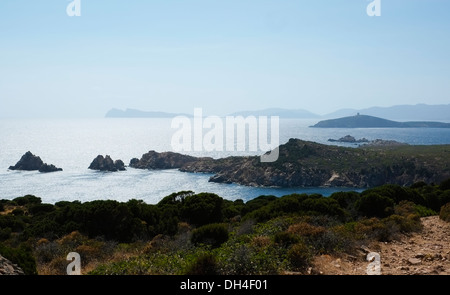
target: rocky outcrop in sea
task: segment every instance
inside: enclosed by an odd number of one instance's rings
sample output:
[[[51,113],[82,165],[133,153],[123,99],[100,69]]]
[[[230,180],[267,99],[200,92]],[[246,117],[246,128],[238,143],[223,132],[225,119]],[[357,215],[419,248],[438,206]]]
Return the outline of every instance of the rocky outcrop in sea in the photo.
[[[110,156],[108,155],[104,156],[102,155],[98,155],[91,163],[88,169],[100,171],[107,171],[111,172],[124,171],[126,170],[124,162],[121,160],[112,160]]]
[[[29,151],[28,150],[14,166],[10,166],[8,170],[13,170],[34,171],[38,171],[44,173],[62,171],[62,168],[58,168],[52,164],[48,164],[43,162],[40,157],[36,156]]]
[[[354,137],[350,135],[347,135],[338,139],[328,139],[329,142],[333,142],[350,143],[365,143],[369,142],[369,140],[365,138],[359,139],[358,140]]]

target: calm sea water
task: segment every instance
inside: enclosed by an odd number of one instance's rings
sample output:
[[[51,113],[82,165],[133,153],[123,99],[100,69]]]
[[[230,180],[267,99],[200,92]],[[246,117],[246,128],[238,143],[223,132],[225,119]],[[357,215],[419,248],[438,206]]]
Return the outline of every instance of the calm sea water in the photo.
[[[248,200],[258,196],[270,194],[278,196],[296,192],[319,193],[327,196],[334,192],[345,190],[341,188],[256,188],[230,184],[208,183],[210,175],[204,174],[185,173],[174,170],[148,171],[129,168],[125,172],[109,173],[98,172],[87,169],[93,159],[98,155],[109,155],[114,159],[121,159],[127,164],[133,156],[139,158],[151,149],[161,152],[172,150],[171,139],[176,130],[171,128],[171,119],[115,119],[15,120],[0,120],[0,199],[12,199],[29,193],[41,197],[44,202],[53,203],[63,200],[79,200],[83,202],[92,200],[111,199],[122,201],[133,199],[141,199],[153,205],[169,194],[183,190],[191,190],[195,192],[212,192],[231,200],[239,199]],[[280,121],[280,144],[285,143],[290,138],[296,138],[328,144],[328,138],[339,138],[349,134],[358,139],[364,137],[370,140],[380,138],[415,144],[450,144],[450,129],[326,129],[308,128],[317,120],[304,120],[286,119]],[[39,156],[45,162],[62,168],[65,171],[47,174],[36,172],[9,171],[8,167],[15,164],[27,150]],[[261,154],[261,152],[196,152],[191,154],[198,156],[210,156],[216,158],[234,155]]]

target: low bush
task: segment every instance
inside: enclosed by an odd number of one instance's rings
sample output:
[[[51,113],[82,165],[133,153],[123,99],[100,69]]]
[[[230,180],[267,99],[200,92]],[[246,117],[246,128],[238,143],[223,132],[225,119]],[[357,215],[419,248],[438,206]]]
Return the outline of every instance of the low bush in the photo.
[[[18,232],[22,231],[26,227],[26,223],[23,221],[21,217],[16,216],[9,214],[7,215],[0,215],[0,228],[9,228],[14,232]]]
[[[441,207],[440,213],[439,215],[440,219],[444,220],[445,221],[450,222],[450,203],[447,203],[447,204]]]
[[[275,234],[274,238],[274,242],[282,246],[287,247],[299,242],[301,240],[300,236],[291,232],[283,231]]]
[[[214,248],[219,247],[223,243],[227,241],[229,237],[228,229],[226,224],[209,224],[198,228],[192,231],[191,243],[196,244],[206,244],[210,245]]]
[[[25,274],[30,275],[36,275],[37,273],[36,262],[33,256],[31,248],[23,244],[19,245],[19,247],[15,248],[11,248],[0,244],[0,254],[4,257],[8,259],[13,263],[18,265],[24,272]]]
[[[11,228],[7,227],[9,228],[0,228],[0,241],[2,241],[6,240],[10,238],[12,232]]]
[[[321,234],[325,231],[324,227],[312,225],[306,222],[302,222],[289,226],[288,231],[286,232],[291,233],[307,237],[313,237]]]
[[[35,204],[31,205],[29,209],[28,208],[29,213],[33,214],[33,215],[49,213],[55,210],[55,208],[53,205],[49,204]]]
[[[215,194],[209,193],[199,193],[201,194],[191,195],[187,196],[182,203],[181,210],[181,215],[183,220],[195,225],[200,226],[208,224],[222,222],[223,214],[222,210],[224,202],[223,198],[222,198]]]
[[[31,195],[25,195],[27,196],[19,197],[18,197],[12,200],[18,205],[21,206],[35,204],[39,204],[42,202],[41,198]]]
[[[217,275],[218,273],[218,267],[216,259],[214,255],[210,253],[203,253],[194,260],[194,261],[188,268],[186,275]]]
[[[301,242],[299,242],[292,246],[289,250],[287,254],[288,260],[291,266],[294,270],[300,271],[304,271],[310,264],[312,259],[312,255],[311,251],[307,245]]]
[[[284,261],[282,254],[280,252],[286,252],[279,247],[264,247],[260,248],[255,246],[240,242],[231,242],[231,241],[224,244],[217,253],[220,270],[220,274],[227,275],[269,275],[278,274],[280,269],[286,269],[280,265],[282,265]]]
[[[393,213],[394,201],[390,198],[383,196],[373,192],[372,192],[363,196],[357,201],[356,206],[357,210],[364,216],[369,217],[386,217]]]
[[[446,190],[450,190],[450,178],[447,179],[440,183],[439,188],[444,191]]]
[[[12,215],[17,216],[21,216],[25,215],[25,211],[23,209],[19,208],[16,208],[12,210],[11,213]]]

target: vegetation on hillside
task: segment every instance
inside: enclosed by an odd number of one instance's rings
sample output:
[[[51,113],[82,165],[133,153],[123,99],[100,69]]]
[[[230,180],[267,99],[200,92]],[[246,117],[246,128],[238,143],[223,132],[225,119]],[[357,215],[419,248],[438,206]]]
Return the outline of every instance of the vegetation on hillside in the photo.
[[[361,192],[339,192],[327,197],[321,195],[292,194],[281,197],[261,196],[247,202],[226,200],[214,194],[185,191],[172,194],[153,205],[135,199],[124,202],[101,200],[82,203],[78,201],[44,204],[39,197],[29,195],[11,200],[0,200],[0,254],[22,267],[27,274],[65,274],[67,265],[66,257],[69,252],[78,252],[81,256],[83,274],[282,274],[288,271],[304,273],[312,265],[314,256],[321,254],[339,255],[343,253],[353,254],[359,246],[368,244],[372,241],[388,241],[396,238],[399,234],[421,230],[420,217],[441,214],[441,219],[450,220],[450,179],[437,185],[420,182],[408,187],[393,185],[384,185]]]

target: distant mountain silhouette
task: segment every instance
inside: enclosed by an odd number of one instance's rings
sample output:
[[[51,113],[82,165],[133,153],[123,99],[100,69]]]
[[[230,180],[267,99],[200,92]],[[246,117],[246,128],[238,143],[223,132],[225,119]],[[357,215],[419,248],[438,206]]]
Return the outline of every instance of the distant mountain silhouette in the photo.
[[[352,116],[335,119],[325,120],[319,122],[311,127],[322,128],[450,128],[450,123],[432,122],[421,121],[413,122],[398,122],[372,116],[364,115],[357,114],[356,116]]]
[[[299,109],[291,110],[293,109],[274,108],[265,109],[256,111],[244,111],[236,112],[229,115],[234,116],[241,116],[245,117],[250,116],[277,116],[281,118],[292,118],[311,119],[320,118],[321,116],[308,111],[303,109]]]
[[[106,113],[105,117],[108,118],[172,118],[178,116],[190,116],[192,115],[174,113],[170,113],[153,111],[144,111],[133,109],[126,109],[125,111],[113,108],[114,109],[112,109]]]
[[[388,119],[388,120],[411,121],[450,121],[450,104],[446,105],[434,105],[419,104],[415,105],[400,105],[389,107],[373,107],[359,110],[355,109],[343,109],[324,115],[319,115],[303,109],[294,109],[270,108],[259,110],[247,111],[249,110],[240,111],[229,114],[231,116],[241,116],[245,117],[252,116],[277,116],[288,119],[328,119],[352,116],[360,113],[365,115]],[[156,111],[145,111],[134,109],[121,110],[113,108],[105,114],[107,118],[172,118],[179,115],[192,117],[192,115],[187,114],[160,112]]]

